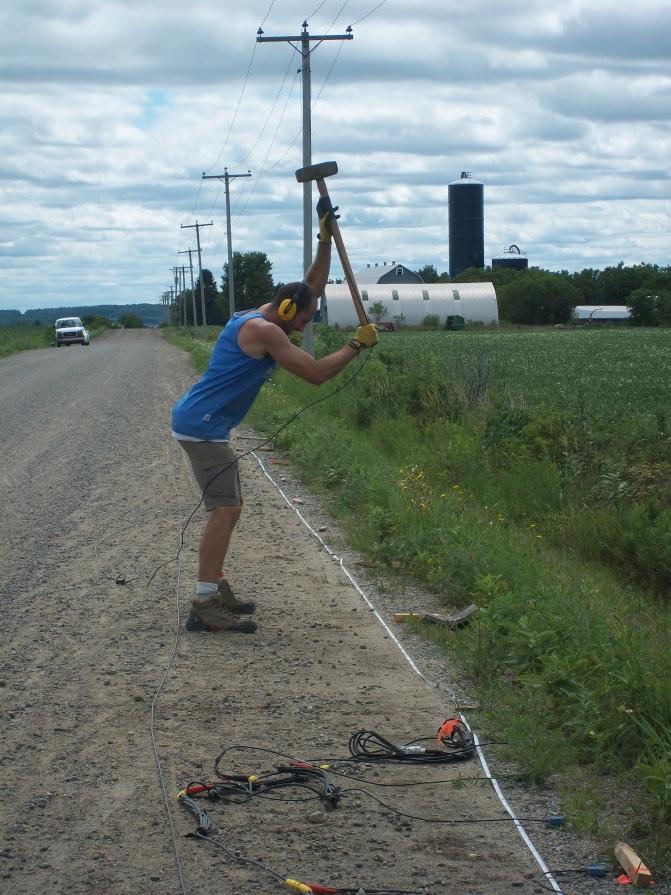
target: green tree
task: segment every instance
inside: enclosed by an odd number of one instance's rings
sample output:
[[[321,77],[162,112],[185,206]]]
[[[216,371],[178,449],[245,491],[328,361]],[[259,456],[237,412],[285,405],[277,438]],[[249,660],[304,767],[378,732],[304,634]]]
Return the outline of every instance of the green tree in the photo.
[[[417,273],[422,279],[424,283],[437,283],[439,275],[434,265],[428,264],[418,270]]]
[[[272,276],[272,264],[265,253],[255,251],[242,253],[238,252],[233,252],[233,270],[235,310],[238,311],[257,307],[272,300],[276,291]],[[221,313],[224,319],[228,319],[229,311],[229,267],[227,262],[224,267],[220,300]]]
[[[501,290],[499,298],[499,312],[502,319],[519,324],[554,324],[568,322],[572,309],[581,302],[582,294],[567,277],[536,268],[532,268],[518,274],[515,279]]]
[[[417,271],[418,274],[425,283],[446,283],[450,282],[449,274],[445,271],[439,274],[435,266],[433,265],[426,265]]]
[[[105,328],[110,326],[110,321],[105,317],[100,315],[90,314],[85,316],[81,319],[85,325],[90,328]]]
[[[119,316],[118,320],[118,324],[123,328],[133,329],[138,328],[144,328],[144,323],[142,319],[136,315],[131,313],[126,313]]]
[[[497,290],[500,286],[504,286],[513,281],[523,271],[519,271],[512,268],[487,268],[468,268],[453,278],[453,282],[459,283],[476,282],[492,282]]]
[[[370,308],[370,313],[376,323],[379,323],[387,311],[387,307],[382,302],[378,301],[372,304]]]
[[[221,306],[219,301],[220,297],[214,277],[212,273],[209,269],[203,269],[202,274],[206,319],[208,324],[220,324],[225,322],[227,318],[223,317]],[[195,284],[196,309],[197,317],[197,325],[202,325],[200,282],[200,277],[197,277]],[[191,301],[189,290],[187,301],[187,321],[189,321],[192,315],[190,308]]]
[[[655,326],[671,324],[671,290],[663,291],[656,293],[645,287],[641,287],[630,294],[627,304],[631,312],[631,326]]]
[[[601,280],[601,272],[597,269],[586,268],[579,272],[574,273],[569,276],[574,285],[582,292],[582,303],[589,305],[600,305],[606,303],[604,297],[603,284]]]
[[[608,304],[624,305],[632,292],[646,285],[655,286],[654,278],[659,269],[655,266],[643,264],[626,267],[622,261],[615,267],[606,267],[601,273],[599,279],[602,289],[604,302]]]

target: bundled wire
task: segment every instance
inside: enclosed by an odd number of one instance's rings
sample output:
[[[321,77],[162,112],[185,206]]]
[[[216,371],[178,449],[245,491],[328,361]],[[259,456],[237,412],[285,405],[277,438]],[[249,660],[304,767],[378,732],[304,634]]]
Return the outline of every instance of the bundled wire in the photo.
[[[402,745],[396,745],[375,731],[362,729],[351,735],[348,745],[353,760],[369,762],[397,762],[415,764],[437,764],[450,763],[469,759],[475,754],[475,745],[473,737],[460,720],[456,718],[449,718],[441,725],[434,739],[436,748],[421,745],[430,738],[421,738]]]
[[[289,788],[309,790],[312,798],[319,798],[333,808],[337,807],[341,798],[342,789],[335,784],[325,769],[301,762],[292,762],[291,764],[278,766],[274,772],[260,775],[240,775],[222,774],[216,766],[215,770],[222,783],[207,783],[200,781],[191,781],[182,792],[187,798],[206,797],[212,801],[222,801],[228,803],[243,803],[256,796],[270,798],[275,791]]]

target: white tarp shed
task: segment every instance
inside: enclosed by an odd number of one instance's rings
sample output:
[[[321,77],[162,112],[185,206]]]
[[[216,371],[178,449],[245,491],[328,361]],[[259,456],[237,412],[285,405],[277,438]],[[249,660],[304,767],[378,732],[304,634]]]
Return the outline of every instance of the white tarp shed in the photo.
[[[498,326],[498,309],[495,289],[491,282],[471,283],[364,284],[359,287],[364,307],[370,319],[375,320],[371,308],[378,302],[386,308],[380,319],[384,322],[398,322],[399,317],[402,325],[420,325],[428,315],[438,316],[440,327],[445,326],[447,315],[459,315],[466,321]],[[359,324],[347,284],[329,284],[326,288],[326,322],[331,326],[337,325],[344,328],[353,328]]]

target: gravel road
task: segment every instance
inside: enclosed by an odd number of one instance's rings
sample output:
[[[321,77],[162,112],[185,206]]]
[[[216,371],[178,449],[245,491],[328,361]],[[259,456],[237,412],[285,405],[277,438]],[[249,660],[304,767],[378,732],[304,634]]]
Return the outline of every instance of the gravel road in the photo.
[[[432,734],[453,711],[448,694],[461,685],[439,656],[413,634],[402,634],[432,686],[414,672],[395,641],[340,568],[298,518],[290,503],[300,506],[336,547],[339,535],[317,503],[268,452],[260,455],[272,474],[282,477],[287,503],[254,456],[240,461],[247,508],[231,549],[229,573],[239,595],[257,599],[259,630],[256,635],[186,634],[182,626],[193,585],[201,510],[188,530],[180,560],[165,565],[147,587],[152,571],[176,555],[180,529],[199,498],[179,447],[169,438],[169,408],[194,378],[185,354],[165,343],[157,331],[112,332],[84,348],[30,351],[0,361],[0,415],[3,441],[1,538],[3,623],[0,691],[3,719],[1,760],[5,787],[0,849],[0,888],[7,893],[267,893],[287,891],[268,871],[236,860],[214,844],[184,837],[197,826],[176,802],[177,791],[193,779],[212,780],[214,757],[231,745],[244,747],[226,754],[224,771],[256,775],[273,769],[284,759],[258,750],[267,749],[305,758],[345,757],[350,733],[360,728],[374,729],[398,744]],[[437,893],[540,893],[539,868],[486,780],[453,785],[458,777],[483,776],[478,762],[455,765],[357,768],[334,780],[346,791],[334,811],[305,789],[234,803],[203,803],[217,828],[216,841],[291,878],[331,885]],[[556,856],[561,833],[532,821],[527,825],[540,850]],[[380,615],[409,607],[406,593],[380,596]],[[254,446],[254,434],[242,429],[233,446],[240,452]],[[169,799],[167,812],[153,751],[152,731]],[[404,813],[436,820],[416,820],[380,806],[374,796]],[[423,781],[433,785],[382,788],[381,784]]]

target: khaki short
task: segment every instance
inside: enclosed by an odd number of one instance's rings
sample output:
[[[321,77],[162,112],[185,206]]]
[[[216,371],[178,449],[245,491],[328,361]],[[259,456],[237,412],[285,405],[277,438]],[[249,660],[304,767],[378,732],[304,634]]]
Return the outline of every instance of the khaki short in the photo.
[[[203,502],[207,512],[222,506],[241,506],[242,502],[241,488],[237,457],[227,442],[197,442],[178,439],[179,443],[186,453],[190,461],[194,475],[203,494]]]

